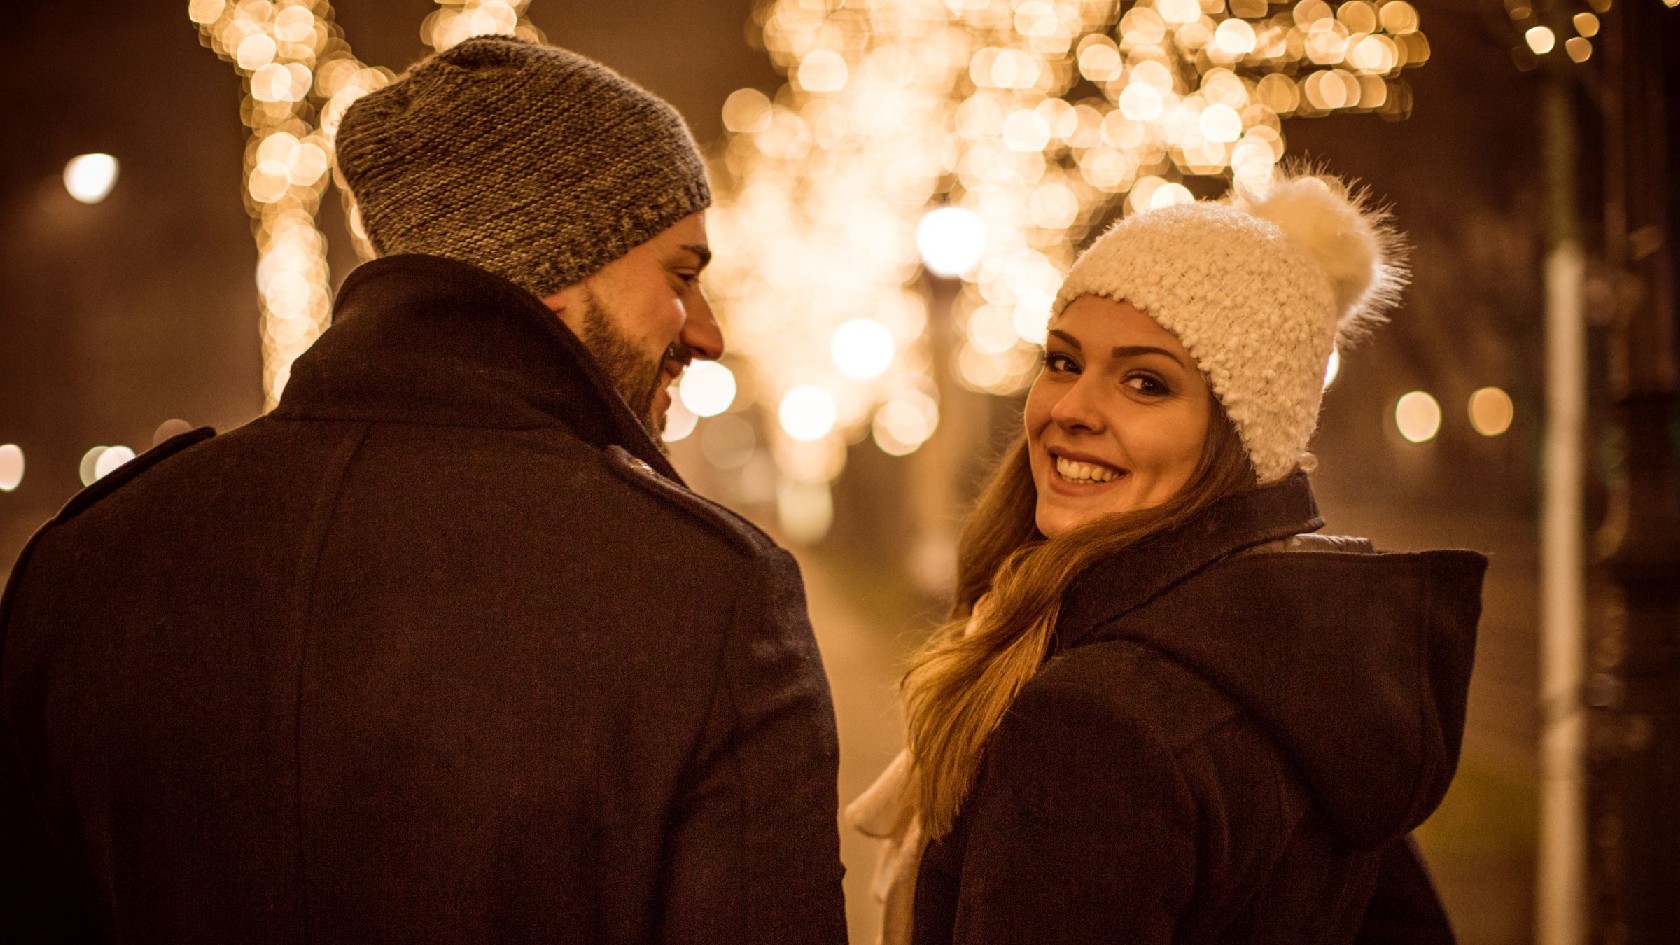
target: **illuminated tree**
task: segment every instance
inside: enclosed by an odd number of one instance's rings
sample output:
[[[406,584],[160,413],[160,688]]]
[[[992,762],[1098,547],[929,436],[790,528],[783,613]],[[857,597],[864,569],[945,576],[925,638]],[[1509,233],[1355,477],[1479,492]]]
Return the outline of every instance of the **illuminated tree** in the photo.
[[[327,326],[332,306],[325,236],[317,222],[321,199],[329,184],[334,135],[345,109],[359,96],[388,84],[395,74],[388,68],[369,66],[356,58],[335,23],[329,0],[191,0],[187,15],[199,26],[202,42],[236,67],[246,89],[240,115],[249,132],[245,156],[245,203],[252,218],[259,256],[257,275],[262,324],[265,408],[277,403],[293,362]],[[522,17],[529,0],[438,0],[439,7],[421,24],[422,41],[440,51],[476,34],[514,33],[541,40],[540,34]],[[363,257],[371,255],[352,206],[351,228]]]

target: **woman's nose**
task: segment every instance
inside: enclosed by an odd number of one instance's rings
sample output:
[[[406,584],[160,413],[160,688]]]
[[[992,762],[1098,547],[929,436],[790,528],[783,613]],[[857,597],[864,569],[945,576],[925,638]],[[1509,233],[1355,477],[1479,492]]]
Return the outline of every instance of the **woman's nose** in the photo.
[[[1051,408],[1050,417],[1061,429],[1070,431],[1100,432],[1105,426],[1098,394],[1096,379],[1082,375],[1069,386]]]

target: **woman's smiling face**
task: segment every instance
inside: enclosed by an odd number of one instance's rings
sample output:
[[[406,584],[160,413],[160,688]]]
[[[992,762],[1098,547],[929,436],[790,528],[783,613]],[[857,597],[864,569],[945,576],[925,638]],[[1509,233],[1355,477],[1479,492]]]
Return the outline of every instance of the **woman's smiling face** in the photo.
[[[1042,370],[1029,391],[1024,413],[1032,474],[1037,493],[1036,518],[1039,531],[1051,539],[1104,516],[1159,506],[1185,486],[1198,465],[1212,414],[1212,394],[1199,368],[1176,337],[1135,306],[1095,296],[1080,296],[1051,322]]]

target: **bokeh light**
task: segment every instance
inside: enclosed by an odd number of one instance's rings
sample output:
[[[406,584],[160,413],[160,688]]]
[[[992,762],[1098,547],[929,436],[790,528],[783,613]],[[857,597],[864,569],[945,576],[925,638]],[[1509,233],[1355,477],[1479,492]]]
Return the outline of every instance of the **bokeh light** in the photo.
[[[924,214],[918,224],[916,232],[916,244],[922,262],[930,272],[940,276],[955,277],[964,275],[978,263],[985,249],[985,224],[975,213],[962,207],[948,206],[933,209]]]
[[[1439,432],[1442,420],[1442,412],[1438,401],[1428,393],[1421,391],[1412,391],[1401,396],[1397,402],[1394,413],[1395,424],[1403,438],[1412,443],[1422,443],[1433,439]]]
[[[25,471],[25,456],[21,447],[15,444],[0,445],[0,491],[9,492],[16,490],[22,482]]]
[[[737,383],[733,372],[726,366],[716,361],[701,360],[691,363],[682,376],[678,386],[678,397],[685,407],[699,418],[715,417],[731,407],[737,394]]]
[[[103,153],[90,153],[74,157],[67,163],[63,173],[64,187],[74,199],[85,204],[96,204],[105,199],[114,188],[120,165],[112,155]]]
[[[1514,404],[1509,395],[1502,389],[1490,386],[1479,389],[1470,396],[1468,406],[1469,419],[1476,432],[1486,437],[1494,437],[1507,433],[1514,419]]]
[[[890,330],[880,322],[868,317],[845,322],[836,329],[831,342],[831,355],[837,369],[848,378],[865,381],[880,377],[891,364],[896,349],[896,345]]]
[[[821,440],[833,430],[838,416],[838,408],[833,395],[823,388],[813,385],[798,385],[782,396],[778,412],[778,419],[783,430],[795,440],[807,442]]]
[[[666,443],[672,443],[684,440],[694,432],[700,418],[686,407],[680,397],[674,399],[665,417],[665,425],[661,433],[661,440]]]
[[[728,414],[709,421],[699,435],[702,454],[711,465],[721,470],[734,470],[742,467],[751,461],[757,450],[758,444],[757,436],[751,424],[740,415]]]
[[[919,390],[906,390],[892,397],[877,410],[872,425],[873,440],[882,451],[890,455],[901,456],[914,452],[934,434],[938,424],[939,414],[937,402],[929,395]]]
[[[105,477],[126,463],[133,460],[136,455],[134,450],[126,446],[119,445],[107,447],[99,453],[93,465],[93,472],[95,480]]]
[[[169,439],[192,431],[194,427],[187,420],[172,418],[164,421],[155,429],[152,438],[152,445],[157,445]]]
[[[101,445],[90,448],[83,456],[79,464],[78,471],[79,478],[84,486],[90,485],[98,478],[97,467],[100,457],[109,448]]]

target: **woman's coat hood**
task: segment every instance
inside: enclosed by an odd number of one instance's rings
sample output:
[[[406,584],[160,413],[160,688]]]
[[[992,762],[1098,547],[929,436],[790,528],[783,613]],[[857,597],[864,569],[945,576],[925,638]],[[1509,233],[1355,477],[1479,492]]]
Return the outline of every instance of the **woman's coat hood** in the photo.
[[[1256,719],[1298,771],[1341,838],[1354,849],[1373,849],[1413,829],[1437,807],[1453,777],[1459,755],[1486,559],[1475,552],[1375,553],[1362,542],[1296,535],[1322,526],[1305,475],[1299,474],[1218,504],[1183,529],[1144,542],[1091,566],[1069,592],[1058,625],[1056,651],[1096,641],[1127,640],[1149,646],[1205,678]]]

